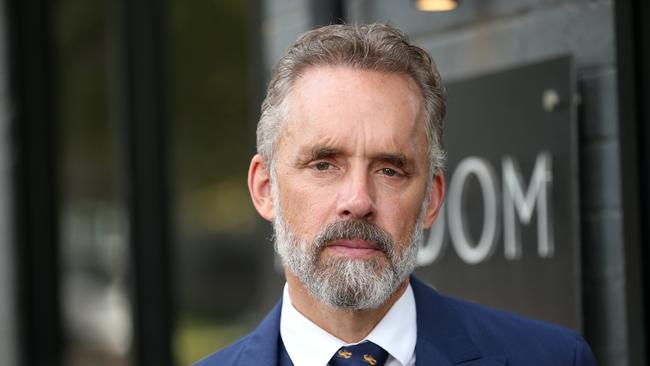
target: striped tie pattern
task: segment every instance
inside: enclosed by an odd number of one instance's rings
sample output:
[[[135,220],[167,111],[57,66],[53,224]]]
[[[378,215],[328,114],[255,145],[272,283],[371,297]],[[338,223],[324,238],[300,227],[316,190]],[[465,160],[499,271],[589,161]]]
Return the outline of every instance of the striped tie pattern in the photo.
[[[388,358],[388,353],[381,347],[369,341],[364,341],[366,342],[351,346],[345,346],[340,348],[331,359],[329,363],[330,366],[383,366]]]

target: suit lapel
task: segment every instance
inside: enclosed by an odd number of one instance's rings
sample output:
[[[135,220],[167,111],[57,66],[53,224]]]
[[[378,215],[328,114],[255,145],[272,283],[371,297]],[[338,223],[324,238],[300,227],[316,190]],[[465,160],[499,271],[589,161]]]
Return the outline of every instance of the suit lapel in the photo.
[[[411,284],[416,302],[417,328],[416,361],[417,365],[442,365],[487,366],[506,365],[505,359],[500,357],[485,357],[472,340],[464,327],[457,310],[453,308],[433,289],[411,276]]]
[[[279,359],[279,353],[278,355],[280,336],[280,317],[282,300],[280,300],[255,330],[246,338],[246,343],[237,359],[236,366],[248,366],[252,365],[261,366],[276,366]]]

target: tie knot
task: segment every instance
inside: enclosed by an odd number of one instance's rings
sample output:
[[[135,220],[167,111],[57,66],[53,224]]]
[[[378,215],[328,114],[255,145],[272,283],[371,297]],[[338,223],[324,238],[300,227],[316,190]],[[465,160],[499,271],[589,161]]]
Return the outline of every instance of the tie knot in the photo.
[[[330,366],[383,366],[389,354],[383,348],[369,341],[364,342],[356,345],[341,347],[330,360]]]

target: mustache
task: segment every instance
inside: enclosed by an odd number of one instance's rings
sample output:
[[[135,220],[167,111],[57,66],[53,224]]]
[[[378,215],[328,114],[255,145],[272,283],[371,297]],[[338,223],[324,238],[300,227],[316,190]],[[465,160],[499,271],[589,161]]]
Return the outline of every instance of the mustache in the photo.
[[[321,230],[314,240],[313,249],[318,252],[330,243],[337,240],[348,239],[360,239],[376,245],[390,258],[393,256],[395,246],[392,237],[388,232],[376,225],[365,220],[349,219],[350,220],[337,221],[327,225]]]

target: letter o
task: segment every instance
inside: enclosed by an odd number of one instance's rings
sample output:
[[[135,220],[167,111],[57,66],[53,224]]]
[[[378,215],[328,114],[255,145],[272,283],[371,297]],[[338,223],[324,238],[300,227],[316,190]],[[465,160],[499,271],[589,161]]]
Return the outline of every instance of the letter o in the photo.
[[[498,227],[498,215],[496,179],[492,168],[487,160],[476,157],[467,157],[458,165],[452,177],[447,201],[448,225],[452,243],[459,257],[468,264],[475,264],[483,262],[491,256],[495,249],[495,243]],[[482,233],[478,243],[470,243],[469,234],[465,224],[465,218],[462,211],[462,200],[467,180],[471,174],[476,175],[482,191],[484,207],[484,213]]]

